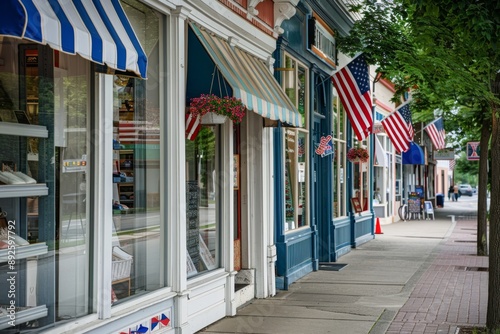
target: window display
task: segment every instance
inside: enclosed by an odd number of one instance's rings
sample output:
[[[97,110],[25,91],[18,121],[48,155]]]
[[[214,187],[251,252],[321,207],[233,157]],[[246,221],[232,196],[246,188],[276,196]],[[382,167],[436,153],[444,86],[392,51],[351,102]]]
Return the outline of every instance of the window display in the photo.
[[[39,223],[41,213],[45,217],[53,217],[47,209],[49,195],[50,175],[46,174],[47,169],[43,165],[47,160],[46,151],[39,155],[39,150],[50,144],[49,129],[44,118],[41,123],[36,112],[26,113],[27,97],[38,99],[39,86],[38,73],[38,48],[20,45],[19,41],[0,37],[0,53],[4,59],[10,60],[8,66],[2,66],[0,73],[0,142],[3,148],[0,154],[0,313],[5,314],[0,319],[0,330],[14,327],[25,328],[36,328],[47,323],[47,316],[53,308],[53,297],[44,293],[45,287],[39,284],[46,276],[46,272],[52,262],[54,245],[49,231],[44,231]],[[16,51],[5,48],[12,45],[16,45]],[[28,55],[37,61],[26,62]],[[42,100],[43,105],[48,101]]]

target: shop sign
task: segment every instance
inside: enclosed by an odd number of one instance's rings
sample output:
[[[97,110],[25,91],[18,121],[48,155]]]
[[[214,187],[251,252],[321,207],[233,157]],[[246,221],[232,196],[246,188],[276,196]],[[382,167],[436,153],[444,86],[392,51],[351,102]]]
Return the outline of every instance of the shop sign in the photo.
[[[331,154],[334,154],[333,146],[332,141],[332,137],[333,136],[330,135],[326,136],[322,136],[320,139],[320,143],[316,145],[315,153],[324,157]]]
[[[454,160],[455,156],[455,154],[454,150],[441,150],[439,151],[435,151],[433,152],[434,158],[434,160]]]
[[[372,133],[376,134],[381,133],[385,133],[385,129],[383,127],[381,123],[374,123],[373,125],[373,129]]]
[[[480,142],[468,142],[467,145],[467,160],[474,161],[478,161],[480,157]]]

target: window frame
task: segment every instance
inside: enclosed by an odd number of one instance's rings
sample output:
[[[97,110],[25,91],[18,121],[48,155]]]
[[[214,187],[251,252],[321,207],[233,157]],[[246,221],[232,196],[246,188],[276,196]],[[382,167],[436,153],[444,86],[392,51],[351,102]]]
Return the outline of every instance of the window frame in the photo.
[[[309,171],[310,167],[309,154],[309,142],[308,138],[309,134],[309,107],[310,95],[309,84],[310,72],[307,66],[285,51],[283,58],[286,65],[288,59],[293,62],[294,66],[288,69],[283,73],[282,87],[291,101],[297,108],[303,119],[302,128],[285,128],[282,134],[283,150],[282,158],[285,165],[283,172],[282,179],[286,181],[286,163],[287,159],[286,136],[293,133],[295,140],[294,150],[296,153],[294,162],[296,165],[297,175],[296,180],[303,178],[299,174],[299,166],[302,162],[305,163],[304,180],[305,194],[304,198],[305,212],[302,210],[302,217],[305,217],[305,223],[299,227],[298,211],[300,199],[297,190],[293,195],[293,204],[297,203],[297,207],[294,210],[294,219],[292,228],[288,227],[286,217],[286,190],[284,191],[283,202],[283,229],[284,233],[292,232],[304,228],[310,227],[309,207],[310,201],[310,184]],[[300,75],[302,72],[304,76],[303,85],[304,92],[303,95],[303,101],[300,100],[301,96]],[[293,87],[290,87],[290,78],[286,77],[293,71]],[[299,140],[302,135],[304,139],[303,147],[299,147]],[[293,99],[288,92],[293,89]],[[301,157],[305,157],[304,161],[299,161]],[[303,107],[303,113],[300,113],[301,107]],[[303,150],[300,156],[299,155],[300,150]]]
[[[347,127],[346,117],[336,90],[332,84],[332,131],[333,135],[332,142],[334,146],[334,153],[332,171],[332,182],[334,183],[334,187],[332,187],[333,210],[332,214],[334,219],[348,216],[347,215],[347,205],[346,201],[347,197],[346,190],[346,167],[347,161],[346,157],[347,147],[347,142],[345,138]],[[339,119],[341,116],[343,121],[335,121],[335,119]],[[335,176],[337,167],[338,165],[337,177]],[[338,189],[336,197],[335,195],[335,189]],[[338,215],[334,215],[337,210]]]

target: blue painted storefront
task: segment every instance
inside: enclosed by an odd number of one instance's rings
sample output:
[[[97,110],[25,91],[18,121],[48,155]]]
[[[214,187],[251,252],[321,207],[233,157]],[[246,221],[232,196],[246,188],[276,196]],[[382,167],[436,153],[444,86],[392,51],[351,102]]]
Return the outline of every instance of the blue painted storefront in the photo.
[[[278,289],[287,289],[293,282],[309,273],[318,269],[321,262],[334,262],[357,246],[374,238],[373,210],[365,212],[361,215],[351,213],[350,201],[347,200],[347,216],[333,219],[332,204],[332,161],[331,156],[322,157],[314,153],[314,149],[322,136],[332,134],[332,93],[330,76],[334,68],[316,56],[307,46],[307,25],[312,12],[319,13],[328,25],[341,33],[348,30],[346,17],[340,17],[338,8],[333,8],[335,4],[318,1],[301,1],[297,6],[297,11],[294,17],[282,24],[284,32],[278,40],[274,58],[276,59],[275,68],[283,68],[282,59],[285,52],[297,60],[309,69],[309,144],[308,166],[309,170],[309,228],[284,232],[284,167],[284,132],[286,128],[279,125],[274,131],[275,219],[275,233],[277,253],[276,272],[276,285]],[[352,197],[352,181],[353,169],[351,163],[347,163],[346,180],[347,198]],[[321,107],[317,112],[313,112],[313,102],[315,97],[322,100]],[[276,70],[275,77],[280,81],[280,73]],[[349,139],[351,130],[349,124],[347,130]],[[346,146],[352,147],[349,141]]]

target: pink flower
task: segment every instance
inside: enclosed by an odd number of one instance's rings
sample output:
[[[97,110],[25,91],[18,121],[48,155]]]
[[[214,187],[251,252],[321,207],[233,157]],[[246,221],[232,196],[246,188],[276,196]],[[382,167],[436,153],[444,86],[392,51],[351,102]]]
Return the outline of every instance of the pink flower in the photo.
[[[203,94],[199,97],[191,98],[189,108],[189,112],[195,116],[199,115],[202,116],[209,112],[211,112],[228,117],[236,124],[241,122],[246,112],[246,107],[240,99],[233,97],[226,97],[222,98],[212,94]]]
[[[347,152],[346,156],[348,160],[352,162],[356,162],[360,161],[364,163],[368,161],[369,157],[368,151],[364,148],[352,148]]]

